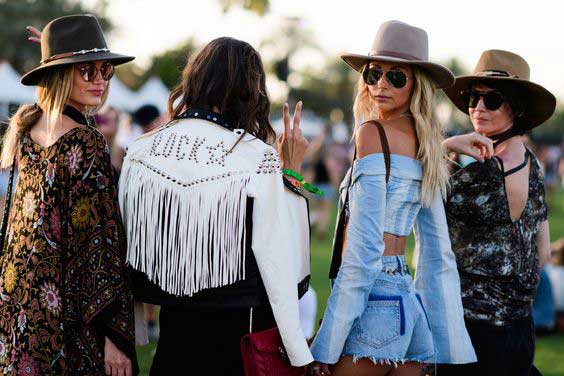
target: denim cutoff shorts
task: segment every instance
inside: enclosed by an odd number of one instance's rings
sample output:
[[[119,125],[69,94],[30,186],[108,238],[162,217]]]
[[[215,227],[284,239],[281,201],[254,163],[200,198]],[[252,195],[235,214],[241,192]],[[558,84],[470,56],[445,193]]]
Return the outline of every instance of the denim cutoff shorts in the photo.
[[[377,364],[392,364],[396,366],[400,363],[412,361],[423,362],[431,362],[435,354],[431,331],[427,316],[420,297],[417,293],[410,275],[405,256],[382,256],[383,267],[371,290],[366,308],[361,316],[355,320],[344,347],[342,356],[352,356],[354,361],[364,357],[370,359]]]

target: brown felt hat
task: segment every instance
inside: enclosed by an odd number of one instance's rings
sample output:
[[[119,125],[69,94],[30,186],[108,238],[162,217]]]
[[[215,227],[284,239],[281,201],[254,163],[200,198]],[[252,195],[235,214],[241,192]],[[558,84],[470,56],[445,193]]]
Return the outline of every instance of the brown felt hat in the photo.
[[[428,47],[428,38],[427,33],[423,29],[415,27],[399,21],[389,21],[381,24],[374,41],[371,50],[368,55],[354,54],[345,54],[341,55],[342,59],[355,70],[362,72],[367,63],[375,61],[398,63],[417,66],[426,71],[436,84],[437,88],[446,88],[451,86],[454,82],[454,76],[449,69],[441,65],[433,63],[429,61]]]
[[[58,18],[48,23],[42,31],[41,44],[42,59],[40,65],[25,74],[21,79],[22,84],[28,86],[37,85],[45,72],[56,67],[77,63],[104,60],[110,61],[114,66],[131,61],[134,57],[111,52],[107,45],[100,25],[96,17],[92,15],[72,15]]]
[[[528,130],[540,125],[551,117],[555,110],[556,102],[555,96],[542,86],[530,81],[530,69],[528,63],[520,56],[511,52],[500,50],[488,50],[483,52],[472,74],[457,77],[454,85],[444,91],[450,100],[464,113],[468,114],[468,107],[463,98],[464,92],[470,89],[475,83],[494,84],[498,82],[504,82],[512,86],[515,92],[520,95],[519,99],[525,103],[524,116],[528,121],[524,123],[529,125]]]

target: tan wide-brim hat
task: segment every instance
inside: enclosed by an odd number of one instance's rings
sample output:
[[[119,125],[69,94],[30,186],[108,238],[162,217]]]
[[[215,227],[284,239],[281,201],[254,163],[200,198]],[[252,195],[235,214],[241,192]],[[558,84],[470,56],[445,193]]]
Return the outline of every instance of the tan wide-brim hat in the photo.
[[[454,81],[454,75],[449,69],[439,64],[436,64],[429,61],[428,47],[428,36],[425,30],[407,24],[399,21],[389,21],[381,24],[374,41],[371,50],[368,55],[354,54],[342,54],[341,58],[356,71],[362,72],[367,63],[374,61],[405,64],[419,67],[426,71],[435,83],[437,88],[447,88],[453,85]]]
[[[100,25],[96,17],[92,15],[73,15],[58,18],[48,23],[42,31],[41,44],[42,60],[39,66],[24,74],[21,79],[22,84],[28,86],[38,85],[41,78],[47,71],[66,65],[94,61],[108,61],[115,65],[119,65],[131,61],[135,57],[118,54],[110,51],[107,45]]]
[[[542,86],[530,81],[530,68],[525,59],[514,53],[501,50],[488,50],[483,52],[472,74],[456,77],[455,85],[445,90],[446,95],[458,109],[467,114],[469,110],[463,98],[463,93],[471,88],[475,83],[494,84],[498,82],[506,82],[513,86],[526,106],[524,116],[530,125],[528,130],[540,125],[550,118],[555,111],[556,99],[554,95]]]

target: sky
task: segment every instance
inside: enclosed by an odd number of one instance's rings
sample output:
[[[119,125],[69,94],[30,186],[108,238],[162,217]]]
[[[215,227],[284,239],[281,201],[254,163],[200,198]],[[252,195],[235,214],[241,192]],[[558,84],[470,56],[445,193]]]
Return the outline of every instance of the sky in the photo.
[[[369,51],[379,25],[388,20],[400,20],[425,29],[429,36],[430,60],[441,63],[457,56],[469,72],[475,65],[482,51],[489,49],[505,49],[519,54],[525,58],[531,67],[531,80],[544,86],[556,95],[560,101],[564,101],[564,6],[558,1],[539,0],[533,1],[478,0],[474,1],[461,1],[351,0],[271,0],[270,12],[263,18],[237,8],[225,15],[216,0],[110,0],[109,15],[117,26],[109,39],[111,48],[116,51],[137,56],[138,65],[146,65],[152,55],[177,45],[191,37],[203,44],[218,36],[230,36],[247,41],[258,48],[260,41],[276,32],[287,17],[299,17],[303,30],[321,46],[325,54],[337,56],[344,52],[365,53]],[[299,66],[323,66],[323,55],[301,55],[293,63]]]

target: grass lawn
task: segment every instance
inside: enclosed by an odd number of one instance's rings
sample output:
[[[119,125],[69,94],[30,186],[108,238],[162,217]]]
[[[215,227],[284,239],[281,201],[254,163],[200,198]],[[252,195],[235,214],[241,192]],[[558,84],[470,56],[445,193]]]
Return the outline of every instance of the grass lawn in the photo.
[[[322,317],[330,291],[328,277],[327,278],[329,268],[331,253],[331,239],[318,240],[313,237],[311,253],[312,271],[312,279],[311,283],[316,291],[318,299],[318,318]],[[554,335],[537,339],[537,347],[535,363],[545,376],[564,376],[564,335]],[[564,191],[550,195],[549,200],[549,219],[551,234],[551,239],[554,240],[564,236]],[[138,347],[137,351],[141,370],[141,375],[148,375],[155,344],[150,344],[146,346]],[[409,245],[409,249],[413,249],[413,239],[410,239]],[[411,251],[408,251],[408,259],[411,255]]]

